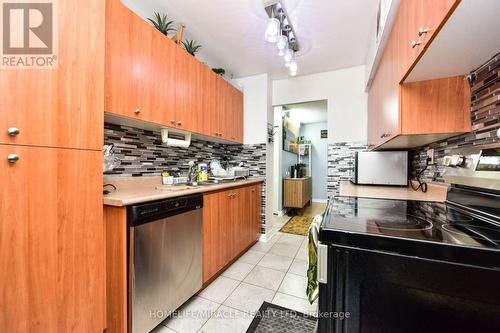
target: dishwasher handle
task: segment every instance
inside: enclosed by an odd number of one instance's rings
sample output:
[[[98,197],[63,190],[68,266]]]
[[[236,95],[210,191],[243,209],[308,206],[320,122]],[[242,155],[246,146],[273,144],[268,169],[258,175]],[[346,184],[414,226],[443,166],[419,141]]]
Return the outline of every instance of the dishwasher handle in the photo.
[[[203,194],[197,194],[195,195],[185,196],[168,199],[136,205],[132,205],[128,207],[127,216],[128,221],[131,226],[135,226],[184,213],[190,211],[203,208]]]

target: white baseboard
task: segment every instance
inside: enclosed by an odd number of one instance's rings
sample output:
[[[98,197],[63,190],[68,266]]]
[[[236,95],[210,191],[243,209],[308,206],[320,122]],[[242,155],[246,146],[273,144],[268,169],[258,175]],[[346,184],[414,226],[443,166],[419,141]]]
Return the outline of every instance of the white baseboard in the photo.
[[[282,210],[281,211],[273,213],[273,215],[280,217],[283,217],[281,216],[285,215],[285,211],[283,210]]]
[[[317,199],[314,198],[313,197],[312,202],[323,203],[327,203],[327,199]]]

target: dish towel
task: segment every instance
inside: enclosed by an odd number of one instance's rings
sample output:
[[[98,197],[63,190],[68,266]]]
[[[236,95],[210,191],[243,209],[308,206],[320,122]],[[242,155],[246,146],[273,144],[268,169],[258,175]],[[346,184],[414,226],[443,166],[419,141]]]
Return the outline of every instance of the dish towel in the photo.
[[[311,304],[318,298],[319,290],[319,283],[317,279],[317,262],[318,250],[317,246],[318,242],[319,228],[323,218],[323,215],[317,215],[314,219],[309,229],[308,240],[308,258],[307,283],[306,292],[308,299]]]

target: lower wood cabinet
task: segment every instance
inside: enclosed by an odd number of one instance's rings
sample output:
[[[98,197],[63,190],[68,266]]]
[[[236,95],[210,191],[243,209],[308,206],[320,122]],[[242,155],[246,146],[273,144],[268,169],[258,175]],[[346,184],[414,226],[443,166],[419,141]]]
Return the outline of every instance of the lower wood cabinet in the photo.
[[[104,332],[105,324],[105,245],[102,206],[102,170],[98,166],[102,165],[102,151],[94,151],[7,145],[0,145],[0,291],[0,327],[2,332]]]
[[[261,184],[239,187],[219,192],[208,193],[204,195],[203,221],[203,283],[210,281],[222,269],[251,245],[258,240],[260,233],[261,197]]]
[[[284,190],[284,201],[283,206],[287,208],[303,208],[307,203],[311,202],[312,198],[312,177],[306,177],[304,178],[285,178],[284,181],[283,192]]]

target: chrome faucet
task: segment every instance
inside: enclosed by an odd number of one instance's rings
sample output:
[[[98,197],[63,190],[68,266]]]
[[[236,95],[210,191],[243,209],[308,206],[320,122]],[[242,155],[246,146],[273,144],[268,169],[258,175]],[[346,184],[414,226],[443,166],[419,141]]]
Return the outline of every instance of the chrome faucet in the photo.
[[[197,164],[193,161],[188,162],[189,168],[187,179],[188,177],[188,183],[194,183],[197,181],[198,171],[196,167],[197,167]]]

